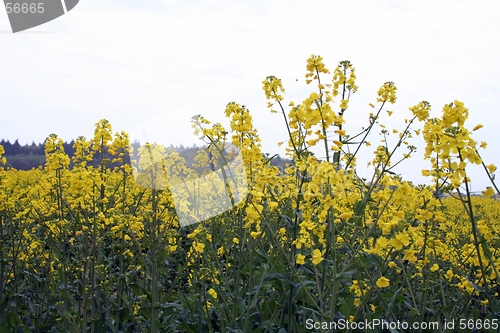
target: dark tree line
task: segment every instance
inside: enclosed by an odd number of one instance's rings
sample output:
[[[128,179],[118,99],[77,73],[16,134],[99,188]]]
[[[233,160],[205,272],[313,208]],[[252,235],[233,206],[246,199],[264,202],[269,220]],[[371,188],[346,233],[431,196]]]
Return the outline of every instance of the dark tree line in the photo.
[[[13,144],[8,140],[1,139],[0,143],[4,148],[7,161],[6,167],[10,167],[19,170],[29,170],[33,168],[37,168],[45,165],[45,148],[43,143],[34,143],[21,145],[17,139]],[[191,147],[186,147],[182,145],[178,146],[171,145],[170,147],[179,151],[186,161],[186,166],[191,166],[194,161],[195,154],[199,148],[195,146]],[[276,166],[281,170],[285,169],[286,164],[291,164],[291,160],[290,160],[277,155],[270,159],[270,163]],[[73,147],[75,141],[73,139],[72,141],[63,143],[64,150],[71,158],[74,154],[75,150]],[[87,164],[97,167],[100,164],[101,155],[95,155],[93,161]],[[137,149],[141,144],[136,141],[131,144],[134,149]],[[112,160],[114,157],[106,153],[103,158]],[[130,158],[125,155],[125,162],[130,164]],[[110,165],[110,167],[119,166],[119,163],[115,162]],[[71,163],[69,167],[73,167]],[[270,158],[268,155],[266,159]]]
[[[3,147],[5,151],[5,156],[7,160],[7,167],[11,167],[20,170],[27,170],[38,167],[45,164],[44,144],[35,144],[33,141],[30,145],[26,144],[22,146],[17,139],[13,144],[8,140],[1,139],[0,143]]]
[[[19,170],[29,170],[33,168],[37,168],[45,165],[45,148],[44,143],[39,143],[37,144],[33,142],[30,144],[20,145],[19,140],[15,140],[13,144],[8,140],[1,139],[0,143],[3,147],[5,151],[4,157],[8,160],[6,166]],[[63,143],[64,150],[66,154],[71,157],[75,154],[75,150],[73,146],[75,142],[73,139],[72,141]],[[100,163],[95,159],[89,164],[96,164]]]
[[[9,140],[5,141],[3,138],[0,143],[4,148],[5,152],[5,155],[9,155],[12,156],[21,154],[30,155],[30,154],[37,155],[44,155],[44,144],[35,144],[33,141],[30,145],[26,144],[21,146],[18,139],[13,144]],[[65,143],[65,148],[72,148],[73,141],[70,143]]]

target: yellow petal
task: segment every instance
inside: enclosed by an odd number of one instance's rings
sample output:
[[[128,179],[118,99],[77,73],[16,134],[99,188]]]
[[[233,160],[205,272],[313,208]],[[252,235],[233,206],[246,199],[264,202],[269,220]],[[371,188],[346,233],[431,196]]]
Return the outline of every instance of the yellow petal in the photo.
[[[385,288],[389,286],[390,285],[390,281],[388,279],[383,276],[377,280],[376,285],[380,288]]]
[[[479,130],[480,128],[485,127],[481,124],[476,125],[473,129],[473,131]]]

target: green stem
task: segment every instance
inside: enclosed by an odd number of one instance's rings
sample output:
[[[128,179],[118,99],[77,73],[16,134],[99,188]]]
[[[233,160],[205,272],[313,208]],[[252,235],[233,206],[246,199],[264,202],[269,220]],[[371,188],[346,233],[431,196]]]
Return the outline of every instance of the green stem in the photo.
[[[365,130],[365,134],[360,142],[357,147],[355,151],[349,159],[346,164],[345,169],[349,169],[348,168],[354,159],[360,149],[362,145],[371,131],[383,108],[386,102],[385,100],[381,105],[377,113],[373,118],[373,122],[370,122],[370,126]]]
[[[488,283],[486,277],[486,273],[483,262],[480,249],[480,244],[482,240],[479,239],[479,230],[477,226],[477,222],[473,213],[473,211],[471,195],[467,178],[467,174],[464,169],[464,180],[467,198],[466,203],[468,208],[467,210],[472,227],[472,231],[474,240],[474,244],[477,255],[482,277],[485,290],[485,294],[488,300],[488,304],[492,313],[495,313],[495,309],[493,307],[494,303],[492,301],[491,294]],[[463,162],[463,159],[460,148],[458,148],[458,154],[461,162]]]
[[[152,328],[151,333],[158,333],[157,319],[158,321],[158,299],[157,276],[157,241],[156,236],[157,214],[157,207],[158,203],[157,198],[157,191],[153,186],[152,193],[152,206],[153,212],[151,230],[151,244],[152,278],[152,284],[151,288],[152,296],[151,308],[152,318]],[[153,181],[156,178],[152,177]]]

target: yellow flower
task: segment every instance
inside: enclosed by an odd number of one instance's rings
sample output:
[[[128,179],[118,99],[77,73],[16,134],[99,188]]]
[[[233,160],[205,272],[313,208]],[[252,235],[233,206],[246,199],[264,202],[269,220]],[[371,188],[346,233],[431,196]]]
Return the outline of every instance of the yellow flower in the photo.
[[[211,287],[208,291],[208,293],[212,298],[217,299],[217,295],[218,296],[216,291],[212,288]]]
[[[429,103],[425,101],[422,101],[417,105],[409,108],[413,113],[419,120],[420,121],[424,121],[428,118],[430,109],[431,107]]]
[[[378,94],[378,96],[377,101],[382,103],[387,101],[392,104],[394,104],[396,100],[396,91],[397,89],[393,82],[387,82],[379,89]]]
[[[269,202],[268,205],[269,209],[273,211],[278,207],[278,203],[276,202]]]
[[[259,212],[252,206],[247,206],[245,210],[247,218],[250,220],[258,220],[260,217]]]
[[[273,76],[268,76],[263,82],[262,80],[263,88],[264,92],[265,90],[266,99],[270,100],[279,101],[283,100],[284,98],[282,94],[280,94],[284,92],[284,89],[282,85],[281,80]]]
[[[495,172],[497,168],[494,164],[491,164],[487,166],[487,168],[490,173],[494,173]]]
[[[444,276],[446,277],[444,278],[447,278],[450,283],[453,277],[453,273],[451,269],[449,269]]]
[[[383,276],[377,280],[376,285],[380,288],[385,288],[389,286],[390,285],[390,281],[388,279]]]
[[[439,270],[439,266],[436,262],[435,264],[432,264],[434,265],[430,268],[431,272],[437,272],[435,271]]]
[[[418,259],[415,254],[415,250],[413,248],[407,249],[409,250],[404,251],[404,259],[409,261],[411,263],[415,263]]]
[[[258,238],[261,234],[261,232],[258,232],[254,231],[249,234],[255,239]]]
[[[483,195],[487,196],[485,197],[490,197],[496,194],[495,193],[495,192],[492,187],[488,187],[485,191],[482,191]]]
[[[408,246],[410,241],[410,240],[407,234],[405,233],[399,233],[395,236],[400,239],[404,246]]]
[[[324,205],[325,209],[328,209],[334,205],[334,199],[328,194],[327,194],[324,200]]]
[[[333,140],[333,141],[338,147],[342,147],[343,145],[343,143],[337,140]]]
[[[238,244],[239,244],[239,242],[238,238],[234,237],[233,239],[233,243]]]
[[[390,240],[390,244],[397,250],[401,250],[403,246],[408,246],[410,241],[410,240],[407,234],[405,233],[398,233],[394,238]]]
[[[193,249],[194,248],[196,252],[201,253],[202,253],[205,247],[205,245],[203,243],[197,242],[193,245]]]
[[[296,264],[304,265],[305,263],[305,256],[301,254],[299,254],[297,255]]]
[[[431,171],[429,170],[424,169],[421,171],[423,176],[427,177],[431,175]]]
[[[476,125],[473,129],[473,131],[475,131],[480,129],[485,126],[481,125],[483,124],[480,124]]]
[[[343,213],[337,217],[340,219],[348,220],[349,219],[354,215],[354,212],[350,212],[346,213]]]
[[[403,246],[403,245],[400,239],[396,238],[394,238],[390,240],[390,244],[397,250],[401,250]]]
[[[316,249],[313,251],[312,262],[315,266],[316,265],[320,263],[323,259],[321,251],[318,249]]]
[[[345,136],[346,134],[346,130],[335,130],[334,132],[337,134],[341,136]]]
[[[348,105],[348,100],[341,100],[340,108],[343,109],[347,109]]]

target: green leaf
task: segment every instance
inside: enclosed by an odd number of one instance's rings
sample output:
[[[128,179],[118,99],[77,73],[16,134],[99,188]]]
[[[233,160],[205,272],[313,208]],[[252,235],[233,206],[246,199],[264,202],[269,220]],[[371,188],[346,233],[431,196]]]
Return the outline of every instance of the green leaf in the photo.
[[[268,283],[269,281],[274,280],[279,280],[283,282],[290,282],[290,273],[280,274],[282,273],[274,273],[266,276],[263,280],[262,285],[264,285]],[[285,274],[289,276],[288,277],[286,276],[285,275]]]
[[[342,313],[347,317],[349,317],[351,313],[351,311],[354,306],[354,295],[353,293],[349,293],[349,294],[346,298],[341,307]]]
[[[352,278],[352,276],[358,272],[356,269],[351,269],[353,270],[346,271],[341,274],[337,274],[336,276],[337,278],[344,277]]]
[[[480,244],[483,250],[484,254],[488,260],[490,260],[492,259],[492,255],[491,251],[488,246],[486,239],[483,237],[481,237],[481,239]]]
[[[373,255],[369,253],[363,253],[363,256],[359,258],[361,262],[366,268],[381,267],[382,265],[382,260],[379,256]]]
[[[365,197],[361,200],[356,203],[354,207],[354,211],[355,215],[362,215],[363,211],[364,212],[369,198],[365,195]]]
[[[470,280],[471,279],[466,278],[466,279],[471,285],[475,290],[481,293],[484,292],[484,288],[479,286]]]
[[[393,295],[391,298],[390,302],[388,306],[389,309],[388,310],[392,308],[393,305],[396,300],[399,293],[402,289],[402,287],[400,287]]]
[[[129,286],[133,291],[136,296],[147,295],[148,300],[151,302],[152,297],[150,291],[149,291],[143,287],[134,283],[130,283]]]

